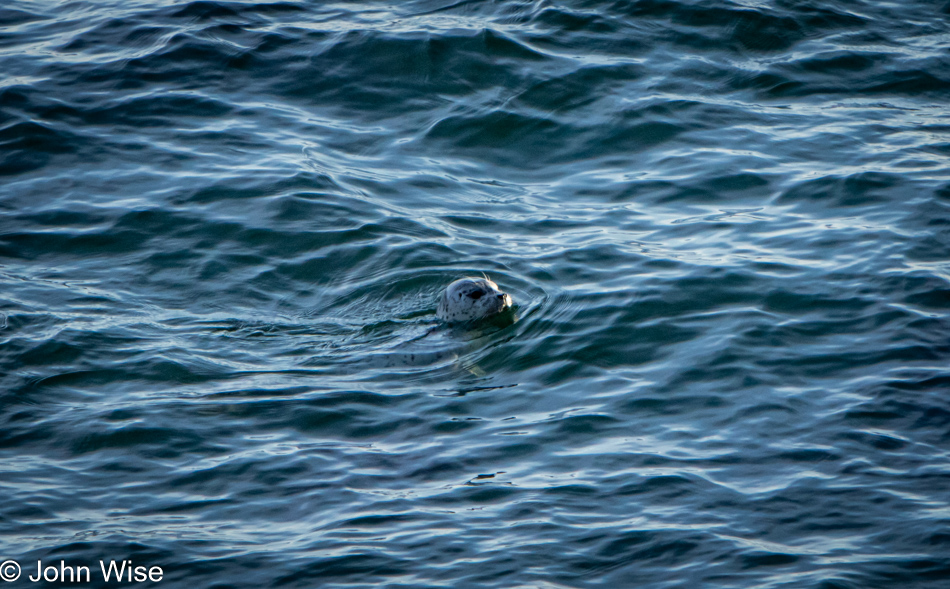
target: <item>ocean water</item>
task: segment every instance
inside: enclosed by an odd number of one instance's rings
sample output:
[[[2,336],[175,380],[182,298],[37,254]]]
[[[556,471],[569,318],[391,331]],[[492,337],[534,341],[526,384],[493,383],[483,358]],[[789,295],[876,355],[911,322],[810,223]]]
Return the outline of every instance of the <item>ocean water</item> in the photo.
[[[0,558],[20,563],[22,576],[5,587],[31,587],[38,567],[54,566],[40,586],[60,586],[66,566],[91,568],[88,586],[106,586],[98,561],[162,568],[162,580],[123,584],[165,587],[610,588],[943,588],[950,584],[950,3],[921,0],[650,0],[361,2],[158,0],[4,0],[0,15]],[[441,326],[434,316],[438,294],[453,279],[485,273],[516,299],[514,316],[470,325]]]

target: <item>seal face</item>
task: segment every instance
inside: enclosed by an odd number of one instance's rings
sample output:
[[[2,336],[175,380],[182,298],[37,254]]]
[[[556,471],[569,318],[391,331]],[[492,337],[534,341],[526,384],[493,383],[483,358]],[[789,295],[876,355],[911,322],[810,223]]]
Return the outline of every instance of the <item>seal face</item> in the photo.
[[[501,291],[496,283],[486,278],[465,277],[451,283],[445,290],[440,298],[437,309],[437,317],[441,320],[452,323],[478,320],[496,314],[510,308],[513,304],[510,295]]]

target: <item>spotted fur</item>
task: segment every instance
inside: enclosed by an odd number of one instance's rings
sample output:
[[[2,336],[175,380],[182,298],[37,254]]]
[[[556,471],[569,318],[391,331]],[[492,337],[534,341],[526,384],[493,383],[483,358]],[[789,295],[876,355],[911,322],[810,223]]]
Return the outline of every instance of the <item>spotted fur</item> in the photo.
[[[441,295],[437,308],[437,318],[450,323],[471,321],[484,318],[498,313],[510,308],[513,304],[510,295],[501,291],[496,283],[486,278],[479,278],[467,277],[455,281],[449,285]]]

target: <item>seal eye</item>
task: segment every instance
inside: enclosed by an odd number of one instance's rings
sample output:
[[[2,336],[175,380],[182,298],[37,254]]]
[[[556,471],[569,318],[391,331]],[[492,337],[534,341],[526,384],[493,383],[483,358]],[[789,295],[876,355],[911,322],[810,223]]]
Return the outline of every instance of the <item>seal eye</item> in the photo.
[[[468,297],[474,300],[477,300],[482,297],[485,293],[484,291],[480,290],[476,290],[468,293],[467,294]]]

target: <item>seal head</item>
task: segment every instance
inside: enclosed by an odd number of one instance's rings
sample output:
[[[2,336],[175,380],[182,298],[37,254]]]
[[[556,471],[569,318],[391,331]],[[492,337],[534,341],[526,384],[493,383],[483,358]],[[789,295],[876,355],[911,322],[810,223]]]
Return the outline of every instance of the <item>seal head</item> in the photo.
[[[437,318],[450,323],[471,321],[485,318],[511,308],[513,299],[508,294],[501,291],[496,283],[486,278],[465,277],[451,283],[445,290],[440,298],[437,309]]]

